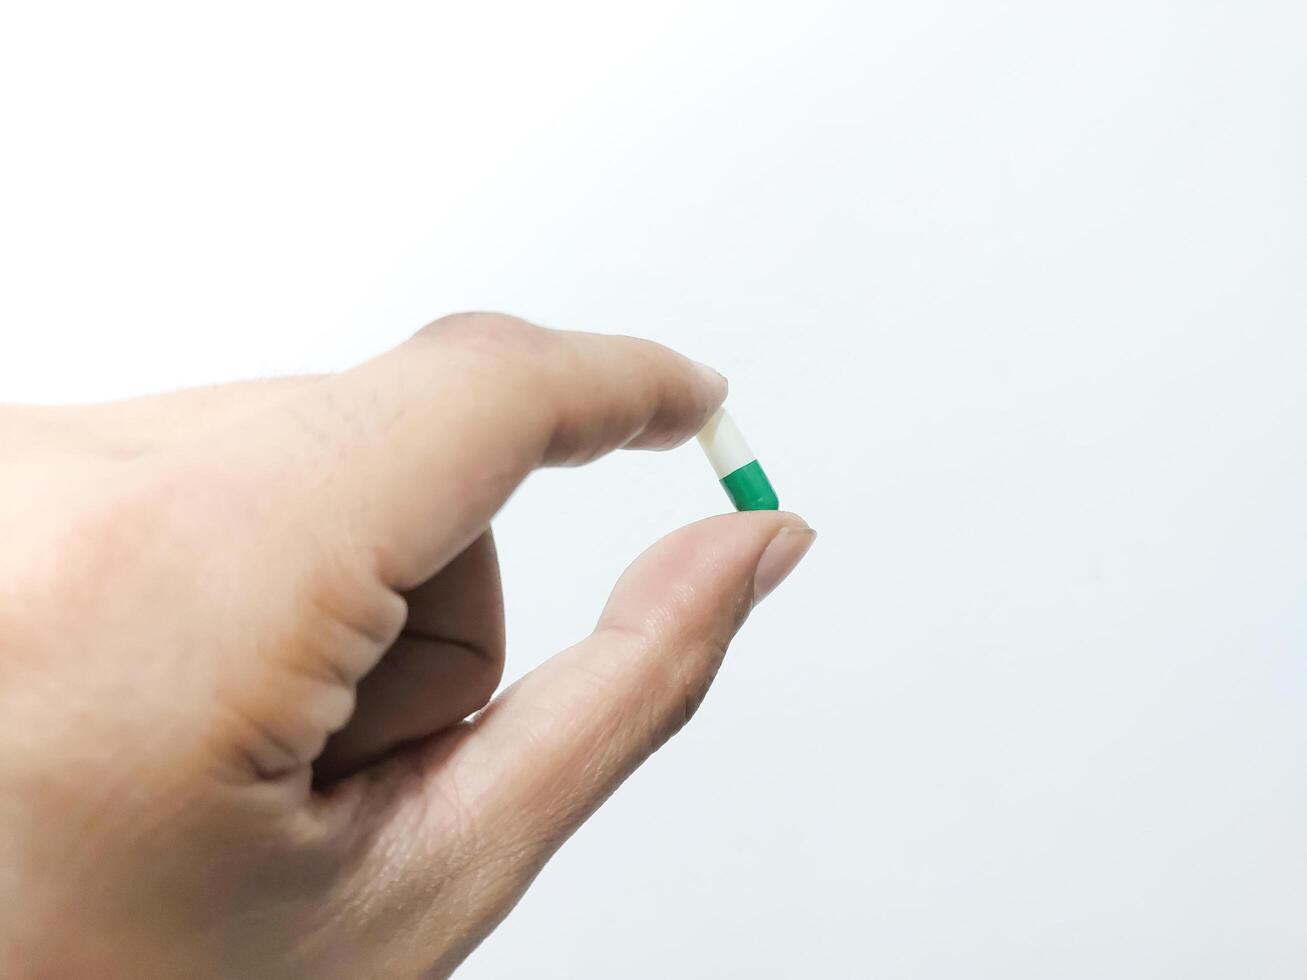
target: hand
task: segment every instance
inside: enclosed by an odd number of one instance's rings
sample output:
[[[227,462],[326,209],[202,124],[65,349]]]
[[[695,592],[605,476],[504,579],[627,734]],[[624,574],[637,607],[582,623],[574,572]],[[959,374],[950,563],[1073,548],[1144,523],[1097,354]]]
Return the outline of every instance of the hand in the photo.
[[[743,617],[804,554],[814,534],[793,514],[765,512],[717,516],[678,531],[655,545],[621,577],[591,636],[546,662],[489,704],[503,666],[502,602],[489,520],[532,468],[583,463],[617,447],[665,449],[690,437],[725,397],[725,382],[711,371],[647,341],[543,330],[502,316],[466,315],[438,322],[392,352],[338,376],[236,385],[92,408],[0,408],[0,970],[6,978],[400,978],[447,975],[508,912],[552,853],[625,777],[692,715]]]

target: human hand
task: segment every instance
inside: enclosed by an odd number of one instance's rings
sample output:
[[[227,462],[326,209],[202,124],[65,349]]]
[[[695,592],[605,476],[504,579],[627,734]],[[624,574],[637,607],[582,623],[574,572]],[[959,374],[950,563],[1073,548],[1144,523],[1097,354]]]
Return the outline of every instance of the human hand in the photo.
[[[0,408],[0,971],[6,978],[445,977],[509,911],[550,855],[634,768],[690,718],[747,611],[799,561],[814,535],[794,514],[761,512],[717,516],[672,533],[639,558],[619,581],[592,635],[540,666],[486,707],[501,677],[504,639],[501,594],[489,519],[534,467],[583,463],[617,447],[668,448],[691,436],[726,395],[721,377],[657,345],[630,339],[548,331],[492,314],[440,320],[394,351],[338,376],[235,385],[92,408]]]

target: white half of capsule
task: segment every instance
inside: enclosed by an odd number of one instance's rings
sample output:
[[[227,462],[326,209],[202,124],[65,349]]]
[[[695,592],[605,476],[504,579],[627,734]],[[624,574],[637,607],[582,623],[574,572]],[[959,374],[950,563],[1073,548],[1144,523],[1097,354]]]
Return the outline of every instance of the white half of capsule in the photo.
[[[696,436],[719,480],[753,461],[755,457],[734,421],[724,408],[719,408]]]

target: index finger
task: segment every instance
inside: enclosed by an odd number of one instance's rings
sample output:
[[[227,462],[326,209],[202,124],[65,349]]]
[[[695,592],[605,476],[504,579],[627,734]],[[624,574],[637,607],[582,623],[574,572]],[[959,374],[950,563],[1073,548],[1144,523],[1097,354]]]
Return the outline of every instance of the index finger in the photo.
[[[241,453],[288,512],[306,518],[336,544],[376,564],[377,572],[389,587],[401,592],[425,581],[478,536],[517,485],[537,466],[581,464],[616,448],[670,448],[692,436],[726,397],[726,382],[719,374],[658,344],[633,338],[549,330],[496,314],[467,314],[438,321],[399,347],[352,370],[313,382],[279,402],[272,414],[247,427]]]

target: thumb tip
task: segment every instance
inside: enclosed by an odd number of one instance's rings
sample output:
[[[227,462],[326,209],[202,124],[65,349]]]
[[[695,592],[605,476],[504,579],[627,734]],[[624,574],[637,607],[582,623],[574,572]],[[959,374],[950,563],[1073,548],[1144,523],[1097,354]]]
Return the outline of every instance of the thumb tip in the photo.
[[[818,532],[806,525],[782,527],[767,545],[757,563],[754,579],[753,602],[756,606],[779,586],[800,563],[815,541]]]
[[[777,587],[808,551],[817,534],[798,515],[782,511],[757,511],[716,516],[683,527],[660,539],[631,564],[617,583],[601,617],[601,624],[672,630],[730,636],[755,604]]]

